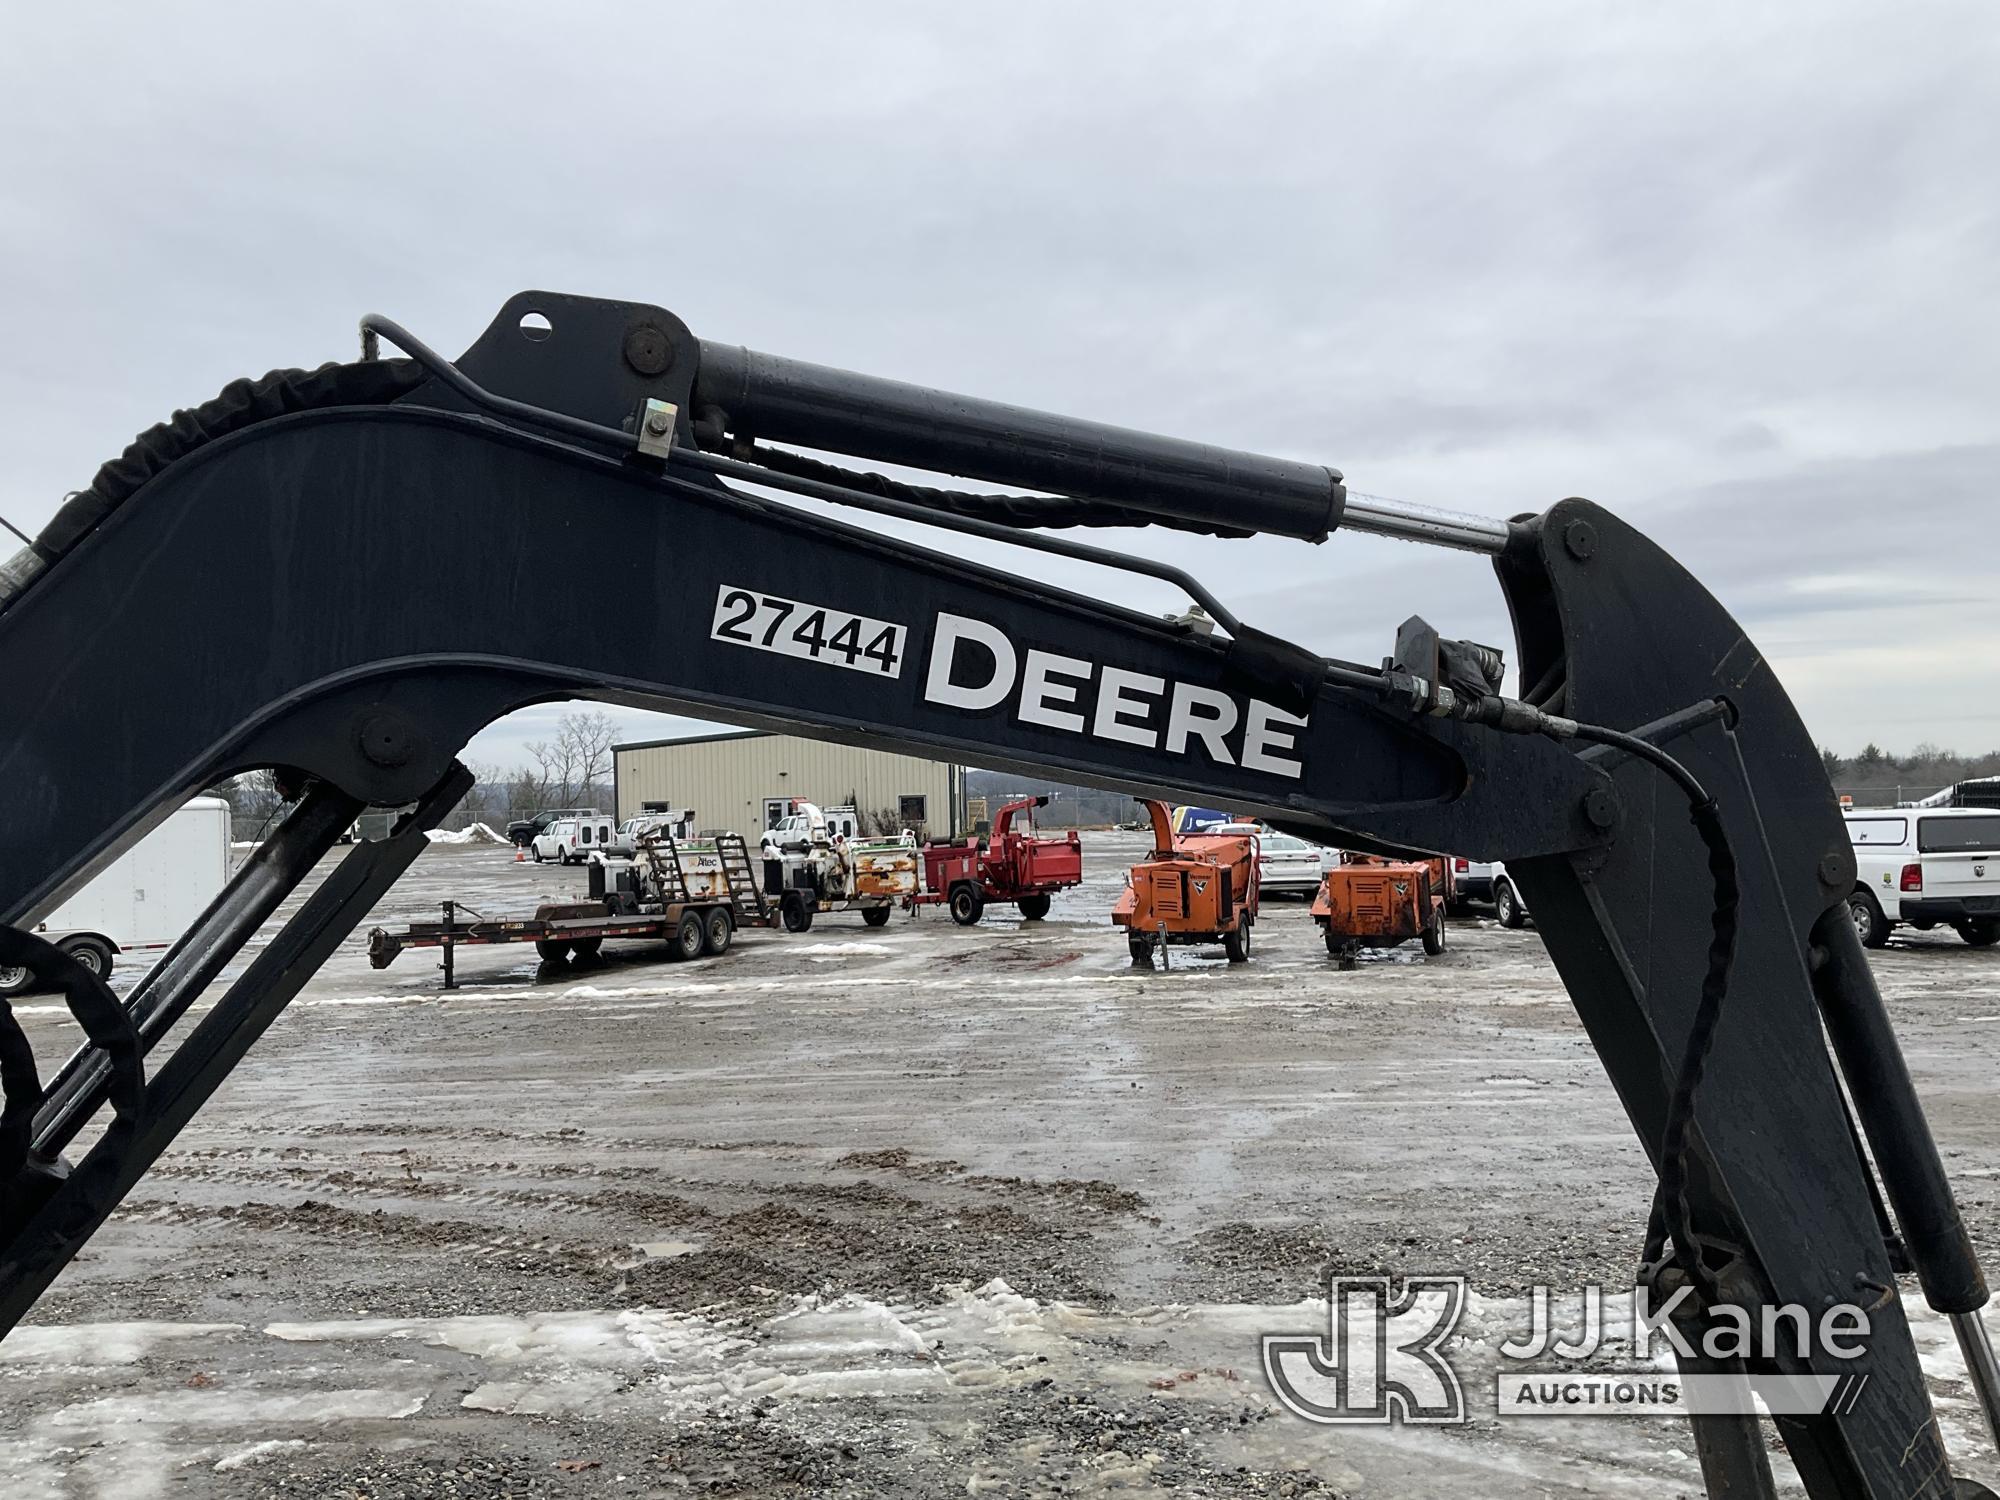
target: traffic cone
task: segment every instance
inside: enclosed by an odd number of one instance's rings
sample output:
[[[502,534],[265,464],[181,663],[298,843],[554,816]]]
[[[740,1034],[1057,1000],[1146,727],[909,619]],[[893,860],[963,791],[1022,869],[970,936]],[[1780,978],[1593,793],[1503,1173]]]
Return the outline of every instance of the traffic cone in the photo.
[[[517,844],[514,858],[514,862],[525,862],[526,857],[524,848]]]

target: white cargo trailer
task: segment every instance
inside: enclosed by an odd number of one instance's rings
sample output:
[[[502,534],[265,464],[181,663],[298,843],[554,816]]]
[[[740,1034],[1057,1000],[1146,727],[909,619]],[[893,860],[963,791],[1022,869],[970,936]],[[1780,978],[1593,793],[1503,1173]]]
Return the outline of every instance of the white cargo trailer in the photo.
[[[120,955],[155,953],[167,949],[220,892],[228,879],[231,836],[231,806],[221,798],[201,797],[187,803],[33,929],[107,979]],[[0,998],[26,989],[31,978],[25,969],[0,968]]]

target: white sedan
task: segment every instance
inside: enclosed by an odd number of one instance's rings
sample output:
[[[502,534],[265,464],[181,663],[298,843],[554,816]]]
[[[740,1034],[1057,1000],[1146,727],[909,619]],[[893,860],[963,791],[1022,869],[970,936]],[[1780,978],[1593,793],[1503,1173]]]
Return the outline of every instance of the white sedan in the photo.
[[[1225,824],[1208,832],[1249,835],[1258,841],[1258,859],[1261,889],[1273,893],[1294,892],[1310,895],[1318,890],[1328,864],[1327,853],[1321,847],[1294,836],[1265,829],[1255,824]]]

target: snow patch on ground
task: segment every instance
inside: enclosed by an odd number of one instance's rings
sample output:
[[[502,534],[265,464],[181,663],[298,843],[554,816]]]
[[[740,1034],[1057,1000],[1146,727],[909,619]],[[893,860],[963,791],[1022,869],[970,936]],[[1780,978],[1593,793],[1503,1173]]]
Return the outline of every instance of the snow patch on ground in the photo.
[[[499,845],[509,841],[481,821],[459,831],[447,831],[434,829],[426,831],[426,838],[434,843],[457,845],[486,844]]]
[[[257,1442],[224,1456],[212,1466],[216,1473],[230,1472],[258,1463],[284,1452],[302,1450],[308,1446],[304,1439],[275,1439]]]
[[[53,1427],[99,1431],[142,1425],[153,1427],[221,1427],[267,1424],[289,1427],[367,1419],[398,1419],[415,1415],[424,1405],[425,1392],[411,1389],[354,1389],[314,1390],[309,1384],[295,1390],[237,1390],[227,1381],[205,1390],[174,1389],[105,1397],[72,1403],[46,1418]]]
[[[869,955],[890,955],[894,950],[885,944],[849,941],[845,942],[810,944],[794,950],[803,956],[815,959],[830,959]]]
[[[1135,1403],[1165,1399],[1234,1412],[1275,1408],[1258,1365],[1265,1335],[1326,1332],[1325,1300],[1099,1308],[1022,1296],[1000,1280],[942,1288],[916,1304],[851,1294],[808,1296],[753,1324],[661,1309],[274,1323],[250,1332],[229,1324],[119,1324],[21,1328],[1,1349],[14,1365],[72,1368],[80,1350],[129,1362],[150,1350],[228,1335],[207,1353],[216,1383],[195,1390],[174,1382],[77,1400],[38,1416],[21,1436],[0,1442],[0,1476],[32,1482],[58,1472],[62,1453],[119,1454],[118,1473],[168,1475],[176,1463],[231,1471],[304,1446],[300,1426],[416,1416],[443,1373],[470,1380],[458,1410],[559,1419],[635,1411],[673,1420],[767,1401],[835,1404],[1045,1386]],[[1512,1422],[1484,1433],[1477,1447],[1413,1428],[1343,1434],[1356,1464],[1407,1463],[1414,1452],[1449,1466],[1479,1465],[1510,1476],[1590,1474],[1600,1494],[1649,1494],[1696,1485],[1699,1470],[1678,1428],[1647,1420],[1550,1420]],[[1475,1416],[1490,1415],[1501,1342],[1526,1331],[1526,1300],[1471,1295],[1448,1350]],[[1977,1464],[1991,1451],[1980,1432],[1948,1323],[1912,1303],[1911,1327],[1959,1463]],[[1325,1434],[1300,1423],[1252,1424],[1262,1459],[1305,1460],[1322,1452]],[[1607,1299],[1608,1359],[1630,1367],[1614,1331],[1630,1325],[1627,1299]],[[374,1386],[325,1390],[329,1366],[372,1376]],[[118,1492],[135,1497],[166,1493],[159,1482]]]
[[[85,1369],[134,1364],[172,1342],[210,1340],[243,1332],[242,1325],[226,1323],[185,1323],[154,1321],[132,1321],[71,1325],[26,1325],[15,1328],[0,1345],[0,1365],[14,1364]]]

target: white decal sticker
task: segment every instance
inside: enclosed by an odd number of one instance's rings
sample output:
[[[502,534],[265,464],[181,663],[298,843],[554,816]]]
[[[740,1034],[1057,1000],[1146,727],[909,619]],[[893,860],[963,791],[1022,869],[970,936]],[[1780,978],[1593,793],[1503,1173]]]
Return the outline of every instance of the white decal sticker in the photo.
[[[811,661],[894,678],[901,675],[908,629],[901,625],[726,584],[720,587],[710,635],[712,639]]]
[[[1260,699],[1241,701],[1221,690],[1017,644],[989,621],[943,612],[937,614],[924,681],[925,701],[977,713],[1006,707],[1017,722],[1188,757],[1197,747],[1211,763],[1293,780],[1303,779],[1303,740],[1311,722]]]

